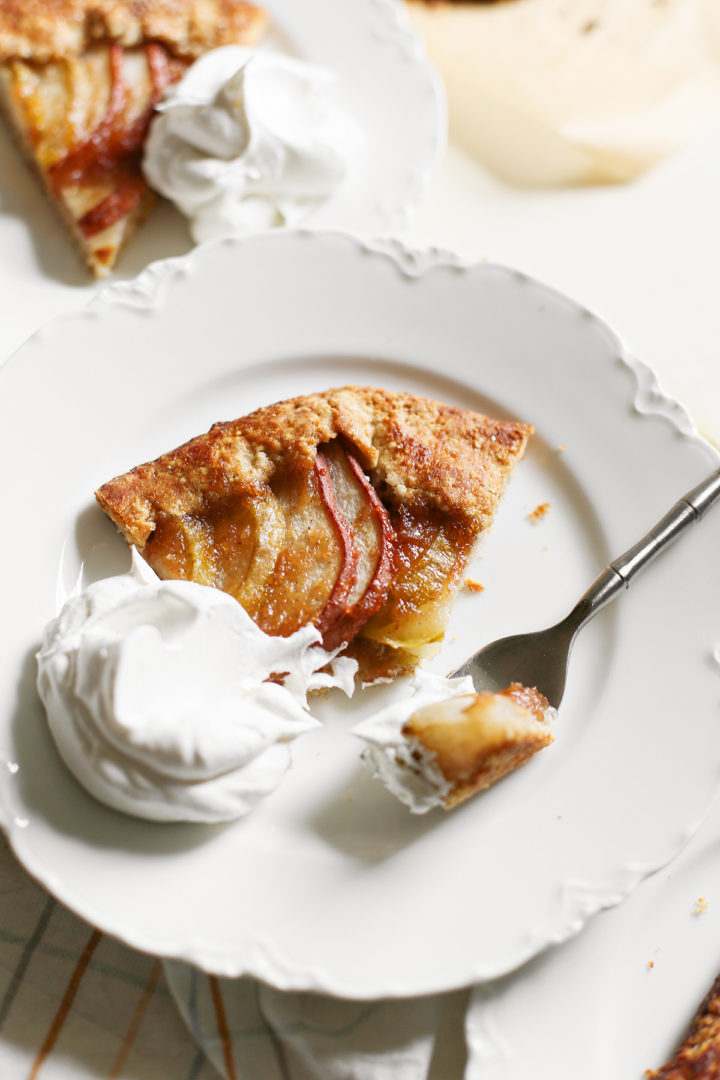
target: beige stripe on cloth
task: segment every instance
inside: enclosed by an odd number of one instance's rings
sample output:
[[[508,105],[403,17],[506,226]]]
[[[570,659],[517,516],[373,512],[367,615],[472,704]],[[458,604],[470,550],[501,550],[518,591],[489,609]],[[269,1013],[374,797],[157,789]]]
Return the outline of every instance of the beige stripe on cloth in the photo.
[[[50,1028],[31,1069],[28,1080],[35,1080],[45,1060],[50,1053],[58,1038],[72,1007],[76,995],[93,953],[100,941],[102,936],[99,931],[93,930],[90,935],[73,971],[66,990],[51,1024]]]
[[[228,1080],[237,1080],[234,1067],[232,1042],[222,995],[222,991],[217,977],[208,975],[208,982],[212,1001],[215,1012],[217,1031],[221,1041],[225,1068]]]
[[[108,1075],[108,1080],[117,1080],[121,1075],[123,1068],[137,1037],[144,1017],[157,986],[162,972],[162,967],[160,961],[156,960],[153,965],[134,1011],[115,1060]]]

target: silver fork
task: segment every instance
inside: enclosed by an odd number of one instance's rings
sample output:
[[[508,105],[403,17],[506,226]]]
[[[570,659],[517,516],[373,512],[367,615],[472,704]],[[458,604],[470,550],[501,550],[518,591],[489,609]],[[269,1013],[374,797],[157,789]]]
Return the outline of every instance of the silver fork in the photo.
[[[628,587],[632,578],[681,535],[690,524],[699,520],[720,496],[720,468],[702,483],[683,496],[663,518],[639,541],[605,569],[566,617],[555,625],[545,630],[516,635],[496,640],[479,651],[454,672],[453,676],[471,675],[476,690],[499,691],[515,681],[539,689],[553,707],[558,707],[563,697],[570,651],[580,629],[602,608],[617,596],[622,589]]]

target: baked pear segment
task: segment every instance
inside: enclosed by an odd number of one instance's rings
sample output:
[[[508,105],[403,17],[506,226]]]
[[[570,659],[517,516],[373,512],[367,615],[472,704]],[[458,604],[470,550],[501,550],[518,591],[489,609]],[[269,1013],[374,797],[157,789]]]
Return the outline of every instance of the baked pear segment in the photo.
[[[390,519],[395,528],[396,544],[395,570],[385,603],[381,610],[368,621],[363,630],[363,637],[397,650],[408,650],[418,658],[432,656],[439,647],[452,606],[478,534],[463,520],[447,516],[435,508],[423,512],[401,506],[394,509]]]
[[[417,710],[403,728],[403,735],[430,755],[439,771],[451,787],[444,801],[446,809],[450,809],[477,792],[486,788],[527,761],[538,751],[553,741],[550,719],[554,712],[540,691],[514,683],[507,689],[498,693],[485,692],[472,695],[455,697]]]
[[[123,50],[118,46],[95,46],[79,57],[39,64],[18,59],[0,65],[0,105],[29,164],[36,172],[47,193],[73,237],[88,266],[98,278],[107,275],[135,229],[149,212],[154,198],[142,176],[138,159],[154,106],[166,86],[183,71],[157,43],[140,49]]]
[[[356,573],[344,610],[327,630],[324,636],[326,647],[335,648],[351,641],[372,616],[386,604],[393,575],[397,546],[396,535],[386,509],[380,500],[358,461],[337,439],[323,447],[322,453],[328,467],[338,513],[348,523],[357,555]]]
[[[161,577],[181,577],[210,584],[232,593],[266,632],[285,636],[310,621],[320,629],[327,649],[351,644],[365,679],[412,669],[429,648],[437,648],[474,544],[491,520],[513,466],[522,456],[531,428],[526,424],[496,420],[421,397],[369,387],[348,386],[279,402],[233,421],[213,425],[209,432],[103,485],[95,494],[100,505]]]
[[[314,623],[324,636],[344,613],[357,576],[359,558],[351,528],[345,518],[339,513],[327,461],[319,450],[313,468],[308,474],[294,472],[282,478],[285,528],[283,544],[265,588],[260,605],[254,617],[260,628],[270,635],[288,636],[307,623]]]

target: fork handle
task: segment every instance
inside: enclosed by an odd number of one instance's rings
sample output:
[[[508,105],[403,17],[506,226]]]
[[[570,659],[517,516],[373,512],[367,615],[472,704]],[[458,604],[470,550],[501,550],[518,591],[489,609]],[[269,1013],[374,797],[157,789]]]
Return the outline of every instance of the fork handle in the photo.
[[[628,587],[631,579],[680,536],[689,525],[699,520],[710,507],[720,498],[720,468],[699,485],[684,495],[660,521],[639,541],[620,556],[600,575],[575,607],[568,618],[573,628],[573,635],[591,618],[623,589]]]

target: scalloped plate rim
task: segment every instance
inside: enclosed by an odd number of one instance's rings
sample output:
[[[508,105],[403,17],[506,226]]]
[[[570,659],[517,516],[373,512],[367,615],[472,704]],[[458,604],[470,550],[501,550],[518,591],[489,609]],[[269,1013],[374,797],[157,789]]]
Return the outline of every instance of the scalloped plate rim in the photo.
[[[282,988],[312,989],[349,997],[408,996],[447,990],[511,971],[550,943],[561,941],[575,933],[596,910],[617,903],[645,876],[662,866],[682,846],[702,821],[702,816],[681,827],[667,844],[666,854],[650,863],[629,863],[619,868],[617,874],[581,913],[567,911],[565,919],[537,931],[538,942],[518,948],[510,963],[499,969],[484,969],[481,963],[472,965],[440,985],[416,987],[383,980],[377,986],[360,990],[324,970],[293,970],[293,965],[275,957],[272,950],[257,939],[245,957],[222,957],[198,941],[172,944],[158,950],[157,943],[89,908],[50,872],[37,864],[24,840],[25,828],[17,820],[4,823],[12,849],[28,871],[79,915],[136,948],[174,959],[189,961],[219,975],[253,974]],[[654,415],[663,417],[679,435],[706,450],[711,449],[693,428],[681,405],[661,391],[650,368],[630,355],[616,334],[600,319],[556,290],[513,269],[492,264],[467,262],[439,249],[416,250],[397,241],[366,241],[340,232],[299,230],[268,234],[261,239],[263,243],[327,242],[392,263],[403,278],[423,278],[434,270],[450,270],[465,274],[500,273],[519,280],[568,306],[576,313],[590,316],[611,342],[623,363],[632,372],[639,388],[641,374],[650,379],[652,404],[638,418]],[[0,385],[10,369],[22,362],[22,353],[45,346],[54,325],[103,317],[103,313],[125,303],[126,283],[118,283],[105,288],[84,308],[62,317],[43,327],[13,355],[11,362],[0,371]],[[160,283],[149,308],[153,311],[164,288],[171,288],[175,274],[189,272],[195,263],[202,263],[210,249],[223,246],[242,246],[258,242],[259,237],[225,239],[195,250],[180,258],[151,264],[143,275]],[[6,794],[7,776],[0,775],[0,794]]]

